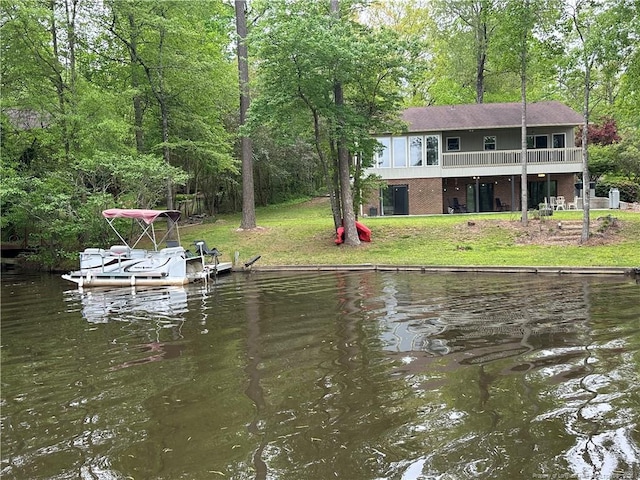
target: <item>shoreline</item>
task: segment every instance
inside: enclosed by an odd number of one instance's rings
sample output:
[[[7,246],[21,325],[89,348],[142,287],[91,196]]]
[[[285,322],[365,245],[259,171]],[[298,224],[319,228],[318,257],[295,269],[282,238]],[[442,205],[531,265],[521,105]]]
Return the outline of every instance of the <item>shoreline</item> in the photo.
[[[640,278],[640,267],[580,267],[558,266],[444,266],[418,265],[386,265],[364,264],[355,264],[351,265],[278,265],[256,266],[249,268],[234,268],[234,272],[250,271],[261,272],[296,272],[343,271],[415,272],[426,273],[496,273],[519,274],[562,275],[609,275],[628,276],[632,278]]]

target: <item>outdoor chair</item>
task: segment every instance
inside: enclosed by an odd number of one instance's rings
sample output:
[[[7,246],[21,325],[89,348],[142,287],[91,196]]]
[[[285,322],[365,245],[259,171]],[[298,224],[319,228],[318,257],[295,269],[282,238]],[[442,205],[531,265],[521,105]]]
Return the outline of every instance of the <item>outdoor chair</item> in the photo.
[[[453,201],[453,207],[454,212],[461,213],[466,213],[467,211],[466,204],[460,204],[458,198],[454,196]]]
[[[558,196],[556,200],[555,210],[566,210],[565,205],[565,197],[563,196]]]
[[[496,205],[496,211],[508,211],[509,209],[509,205],[501,202],[500,198],[496,197],[495,201]]]
[[[577,210],[578,201],[579,197],[577,196],[575,196],[573,202],[568,202],[567,205],[567,209],[570,210]]]

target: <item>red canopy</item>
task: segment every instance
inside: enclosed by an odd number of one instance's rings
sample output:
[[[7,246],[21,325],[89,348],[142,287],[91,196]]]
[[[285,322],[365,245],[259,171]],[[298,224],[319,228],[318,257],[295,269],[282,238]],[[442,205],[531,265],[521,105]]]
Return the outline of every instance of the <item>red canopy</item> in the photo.
[[[147,224],[151,224],[159,217],[165,217],[170,218],[173,222],[177,222],[181,215],[180,211],[174,210],[162,210],[140,209],[122,209],[114,208],[112,209],[104,210],[102,213],[103,217],[108,219],[115,218],[125,218],[141,220]]]

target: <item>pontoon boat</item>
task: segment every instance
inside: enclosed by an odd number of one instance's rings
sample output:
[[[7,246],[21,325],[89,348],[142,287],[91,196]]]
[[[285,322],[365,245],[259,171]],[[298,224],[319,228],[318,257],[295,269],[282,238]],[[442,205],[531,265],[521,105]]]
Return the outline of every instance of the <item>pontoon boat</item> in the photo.
[[[182,285],[198,281],[205,281],[218,274],[231,271],[232,266],[231,262],[218,262],[219,252],[215,249],[209,250],[204,241],[195,242],[196,252],[193,254],[180,246],[178,223],[180,212],[173,210],[114,209],[103,210],[102,215],[121,241],[122,245],[114,245],[107,249],[99,248],[86,248],[80,255],[80,270],[61,275],[63,278],[75,283],[80,287]],[[134,242],[128,242],[116,227],[115,222],[119,219],[130,219],[142,230]],[[167,223],[166,231],[160,240],[156,240],[155,222],[163,220]],[[152,249],[137,248],[143,239],[149,239],[153,245]],[[165,241],[167,246],[161,248]]]

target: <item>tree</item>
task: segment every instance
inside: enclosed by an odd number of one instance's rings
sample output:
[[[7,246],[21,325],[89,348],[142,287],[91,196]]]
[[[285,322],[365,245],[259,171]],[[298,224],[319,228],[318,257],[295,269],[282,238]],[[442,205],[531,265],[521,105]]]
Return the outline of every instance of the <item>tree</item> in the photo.
[[[353,152],[363,152],[360,158],[372,159],[375,142],[371,137],[371,131],[389,131],[397,120],[400,105],[399,86],[406,74],[403,43],[389,30],[382,28],[375,30],[353,21],[354,10],[360,6],[359,2],[340,3],[330,2],[277,1],[267,3],[264,14],[252,35],[258,64],[258,95],[253,101],[250,112],[252,128],[267,126],[294,138],[297,133],[313,140],[318,161],[324,171],[331,197],[335,227],[345,221],[346,244],[358,244],[351,179],[356,173],[353,162]]]
[[[118,58],[126,66],[126,75],[121,78],[126,81],[132,104],[136,145],[139,151],[160,152],[168,165],[180,166],[193,173],[192,190],[205,190],[205,196],[219,187],[212,178],[237,169],[231,155],[231,138],[227,123],[233,109],[235,86],[232,64],[224,55],[230,24],[231,10],[220,2],[124,2],[110,1],[101,25],[105,31],[104,40],[114,45],[112,51],[104,52]],[[173,208],[175,192],[173,185],[167,184],[166,207]],[[203,188],[213,184],[209,189]]]
[[[590,219],[590,195],[588,186],[590,180],[589,165],[588,136],[592,106],[592,92],[598,92],[597,87],[603,85],[603,79],[610,77],[611,64],[617,64],[619,69],[628,61],[634,48],[630,28],[634,23],[628,20],[635,17],[632,2],[627,1],[617,2],[606,0],[578,0],[568,11],[569,22],[566,43],[572,46],[567,71],[581,82],[582,101],[584,121],[582,128],[582,153],[583,215],[583,226],[581,239],[584,243],[589,237]],[[608,98],[608,94],[599,98]],[[607,65],[606,72],[603,65]]]
[[[340,77],[342,72],[339,70],[334,71],[333,87],[334,99],[336,110],[336,116],[335,120],[337,128],[335,137],[338,165],[339,189],[341,193],[342,217],[342,221],[345,229],[344,238],[345,245],[359,245],[360,242],[355,223],[356,219],[353,202],[353,197],[350,182],[351,177],[349,152],[347,148],[346,121],[344,109],[344,95],[342,81]],[[339,0],[331,0],[331,13],[336,22],[340,23],[340,7]]]
[[[237,49],[240,96],[240,129],[245,125],[247,112],[250,104],[248,51],[246,42],[247,38],[246,11],[246,0],[235,0],[235,11],[237,38]],[[251,140],[246,134],[241,134],[242,180],[242,219],[240,228],[249,229],[256,227],[253,168]]]
[[[609,173],[615,173],[618,169],[616,158],[619,150],[613,146],[621,141],[621,137],[618,135],[617,126],[614,118],[607,116],[602,119],[600,124],[589,124],[587,134],[589,166],[589,173],[590,181],[597,182],[605,175]],[[576,143],[579,147],[582,144],[582,125],[577,135]]]
[[[521,119],[521,220],[524,226],[528,223],[528,205],[527,138],[527,123],[526,118],[528,95],[528,88],[533,67],[540,62],[540,58],[548,56],[548,48],[544,48],[545,32],[552,29],[555,18],[548,13],[556,10],[557,6],[553,0],[508,0],[504,6],[501,22],[495,33],[495,46],[504,53],[496,65],[502,70],[517,73],[520,85]]]
[[[1,78],[2,86],[2,184],[3,235],[17,235],[49,254],[47,264],[77,253],[79,241],[90,239],[99,230],[92,221],[102,209],[118,203],[128,206],[158,206],[157,183],[165,183],[166,206],[172,207],[174,189],[200,191],[216,199],[223,179],[237,172],[231,153],[231,128],[236,111],[237,87],[232,62],[227,51],[233,16],[231,8],[220,1],[202,2],[127,2],[83,0],[38,1],[12,0],[3,3]],[[191,174],[187,183],[185,171]]]
[[[499,24],[498,15],[501,3],[497,0],[440,0],[434,3],[435,24],[439,30],[442,30],[448,41],[438,45],[445,50],[444,57],[440,54],[440,58],[448,58],[451,66],[464,61],[463,69],[468,87],[473,87],[476,103],[484,103],[491,41]],[[459,48],[451,49],[449,42],[453,40]],[[456,71],[460,73],[459,67]]]

